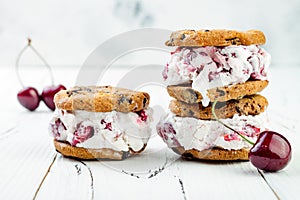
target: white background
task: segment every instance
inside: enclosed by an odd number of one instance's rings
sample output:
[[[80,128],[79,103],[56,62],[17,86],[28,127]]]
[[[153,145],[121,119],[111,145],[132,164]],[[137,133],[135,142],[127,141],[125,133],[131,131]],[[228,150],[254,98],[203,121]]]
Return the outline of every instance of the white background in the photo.
[[[200,0],[171,1],[149,0],[113,0],[109,1],[93,0],[86,1],[68,0],[46,0],[42,1],[32,0],[0,0],[0,67],[12,67],[19,51],[26,43],[26,38],[31,37],[34,45],[44,56],[48,62],[54,66],[80,66],[94,49],[105,40],[120,33],[138,28],[147,27],[163,28],[173,30],[189,28],[190,29],[203,29],[222,28],[243,30],[252,29],[259,29],[265,32],[267,39],[267,43],[264,47],[272,54],[272,66],[278,67],[295,66],[300,63],[298,45],[300,41],[300,0],[294,0],[228,0],[224,1],[212,0],[208,1]],[[30,56],[25,57],[22,64],[35,64],[37,60],[32,60]]]
[[[210,0],[206,1],[200,0],[169,1],[157,0],[88,0],[84,1],[68,0],[0,0],[0,87],[2,95],[0,102],[0,147],[1,151],[0,156],[0,199],[32,199],[36,193],[38,199],[89,199],[92,193],[96,199],[160,199],[261,199],[295,199],[299,198],[300,168],[299,134],[300,130],[299,112],[300,108],[299,81],[300,68],[299,43],[300,0]],[[27,112],[17,101],[16,94],[21,87],[14,72],[14,65],[18,52],[25,46],[28,35],[33,40],[33,44],[53,67],[56,83],[61,83],[68,87],[73,86],[76,79],[77,72],[89,54],[104,41],[115,35],[141,27],[150,27],[174,30],[187,28],[196,29],[226,28],[243,30],[256,28],[264,31],[267,37],[267,43],[264,47],[270,52],[273,58],[271,69],[273,76],[267,89],[263,91],[269,102],[268,111],[274,130],[288,137],[293,146],[293,158],[287,168],[277,173],[266,173],[257,171],[249,162],[222,163],[190,162],[179,160],[169,167],[164,167],[165,160],[163,154],[156,154],[148,160],[148,156],[136,157],[139,162],[135,162],[134,158],[116,164],[133,163],[136,168],[150,161],[151,165],[144,178],[139,179],[128,174],[113,170],[99,162],[88,162],[84,165],[80,162],[65,158],[55,152],[52,141],[47,129],[52,113],[42,102],[36,112]],[[33,55],[27,52],[22,58],[22,80],[27,84],[35,87],[40,90],[49,83],[49,75],[45,68],[29,67],[23,64],[36,65],[40,63]],[[151,93],[151,100],[164,101],[168,94],[164,93]],[[117,80],[120,69],[116,69],[107,78]],[[153,179],[146,178],[158,171],[159,173]],[[152,139],[148,147],[157,144]],[[147,148],[145,153],[156,149]],[[153,58],[147,55],[140,58]]]

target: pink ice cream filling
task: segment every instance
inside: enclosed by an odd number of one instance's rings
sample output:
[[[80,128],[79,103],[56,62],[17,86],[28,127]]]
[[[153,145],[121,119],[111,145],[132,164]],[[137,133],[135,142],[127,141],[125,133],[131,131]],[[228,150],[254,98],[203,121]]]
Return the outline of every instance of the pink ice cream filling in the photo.
[[[178,117],[172,114],[170,114],[165,117],[161,119],[156,128],[158,134],[168,146],[170,148],[184,147],[186,150],[194,148],[200,150],[210,149],[216,147],[220,147],[226,149],[234,149],[249,148],[248,143],[244,142],[242,138],[236,133],[226,128],[222,125],[217,122],[213,121],[208,121],[185,117],[186,118]],[[238,132],[254,142],[255,142],[260,132],[267,130],[265,126],[265,119],[264,114],[258,116],[236,116],[232,119],[226,119],[226,123],[231,124]]]
[[[142,110],[131,114],[131,116],[128,116],[125,114],[113,112],[107,114],[103,113],[94,113],[82,112],[81,117],[78,117],[74,114],[69,114],[62,110],[58,110],[52,121],[49,125],[49,131],[52,136],[57,140],[66,142],[73,146],[81,147],[85,142],[95,137],[99,137],[96,142],[99,144],[93,144],[92,148],[103,148],[103,144],[106,143],[107,144],[104,134],[108,135],[111,139],[108,143],[117,143],[111,147],[118,148],[118,145],[122,144],[120,148],[123,148],[131,145],[130,141],[137,143],[142,148],[149,138],[152,130],[148,128],[148,125],[152,119],[151,119],[149,115],[149,111]],[[131,130],[139,130],[146,133],[139,138],[137,137],[131,141],[126,132]],[[125,122],[125,126],[119,123],[121,117],[129,122]],[[88,117],[89,114],[91,118]]]
[[[256,45],[244,46],[238,46],[216,47],[213,46],[199,47],[179,47],[173,52],[171,52],[171,57],[162,73],[163,78],[168,85],[174,85],[188,83],[192,82],[192,88],[199,91],[204,98],[202,102],[206,105],[208,105],[209,100],[206,94],[207,90],[213,88],[234,85],[234,84],[243,83],[249,80],[268,80],[269,68],[271,57],[264,49]]]

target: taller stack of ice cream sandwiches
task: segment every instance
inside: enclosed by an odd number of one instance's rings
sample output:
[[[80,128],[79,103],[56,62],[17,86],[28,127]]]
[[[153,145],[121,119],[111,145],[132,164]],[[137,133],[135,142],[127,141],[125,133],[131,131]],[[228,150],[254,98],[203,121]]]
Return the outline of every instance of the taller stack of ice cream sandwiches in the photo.
[[[167,145],[185,158],[211,160],[248,160],[248,153],[251,146],[236,134],[216,121],[212,114],[212,102],[217,101],[216,114],[225,123],[241,133],[250,140],[255,141],[260,132],[266,130],[267,118],[265,111],[268,104],[267,99],[259,94],[268,84],[268,70],[270,63],[270,56],[264,49],[259,46],[265,43],[265,36],[261,31],[251,30],[243,32],[231,30],[183,30],[172,33],[165,45],[178,47],[171,53],[171,57],[163,72],[163,77],[168,85],[167,89],[170,96],[174,98],[169,105],[171,112],[162,118],[157,127],[157,131]]]

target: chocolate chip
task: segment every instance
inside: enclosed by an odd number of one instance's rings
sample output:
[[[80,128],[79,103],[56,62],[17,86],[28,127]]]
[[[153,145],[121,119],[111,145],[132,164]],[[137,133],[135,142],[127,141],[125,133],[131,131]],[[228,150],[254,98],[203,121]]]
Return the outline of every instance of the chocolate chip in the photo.
[[[181,156],[183,156],[183,158],[191,160],[195,159],[194,158],[193,154],[189,153],[185,153]]]
[[[123,95],[122,94],[119,100],[118,99],[118,104],[119,104],[123,103],[126,99],[127,98]]]
[[[194,116],[194,112],[191,110],[190,109],[188,113],[189,115],[190,116]]]
[[[240,114],[242,114],[242,110],[237,106],[236,107],[236,112]]]
[[[225,95],[225,92],[224,91],[219,89],[218,87],[216,91],[217,92],[218,92],[220,97]]]
[[[216,105],[216,109],[219,109],[225,106],[226,106],[226,102],[218,102]]]
[[[128,151],[122,151],[123,155],[122,153],[122,158],[121,159],[123,160],[129,157],[130,156],[130,152]]]
[[[208,32],[211,31],[207,29],[205,30],[204,31],[204,32]]]
[[[76,94],[77,93],[78,94],[81,90],[82,92],[82,89],[77,87],[73,89],[66,92],[66,94],[69,96],[67,97],[71,97],[74,93]]]
[[[86,88],[84,89],[88,92],[92,92],[92,89],[88,88]]]
[[[181,36],[181,40],[184,40],[186,38],[185,34],[182,34]]]
[[[143,101],[143,107],[145,107],[147,102],[147,98],[144,98]]]
[[[72,92],[68,91],[65,93],[69,96],[67,97],[71,97],[72,96]]]
[[[233,45],[236,45],[241,44],[240,39],[236,37],[232,38],[224,39],[229,42]]]
[[[198,98],[198,95],[193,89],[189,88],[184,95],[185,96],[191,100],[191,102],[195,102]]]
[[[228,38],[224,40],[228,41],[236,40],[236,37],[232,38]]]

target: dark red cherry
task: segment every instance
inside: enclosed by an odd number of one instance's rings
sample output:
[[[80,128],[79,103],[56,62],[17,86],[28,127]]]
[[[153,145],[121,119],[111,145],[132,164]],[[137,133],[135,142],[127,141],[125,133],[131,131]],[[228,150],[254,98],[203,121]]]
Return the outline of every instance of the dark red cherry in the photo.
[[[291,159],[291,146],[288,140],[283,136],[278,133],[271,131],[265,131],[261,133],[260,134],[256,142],[252,148],[250,149],[249,158],[252,164],[259,169],[266,171],[271,172],[277,171],[282,169],[288,164]]]
[[[159,136],[167,143],[169,147],[179,147],[181,146],[175,135],[176,135],[176,131],[174,129],[172,124],[168,122],[165,123],[161,122],[157,124],[156,129]]]
[[[33,111],[39,106],[39,102],[40,102],[38,91],[35,88],[31,87],[27,87],[18,92],[17,96],[18,100],[22,106],[23,106],[28,109],[28,110]]]
[[[62,85],[58,85],[54,86],[49,86],[44,88],[42,94],[41,93],[41,98],[47,106],[49,108],[54,111],[55,109],[55,105],[53,99],[54,99],[54,95],[61,90],[65,90],[66,88]]]
[[[142,121],[146,122],[148,117],[145,111],[143,110],[139,111],[137,113]]]
[[[65,126],[62,121],[58,118],[53,124],[50,124],[49,128],[50,132],[53,136],[54,138],[59,139],[61,135],[61,133],[63,130],[67,130]]]
[[[112,123],[110,122],[106,122],[103,118],[100,123],[103,124],[105,124],[105,128],[103,129],[107,129],[111,131],[112,131]]]

